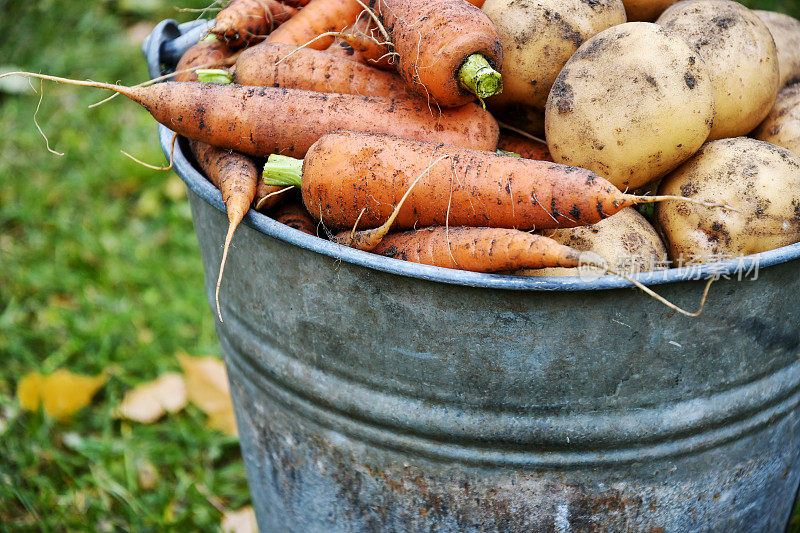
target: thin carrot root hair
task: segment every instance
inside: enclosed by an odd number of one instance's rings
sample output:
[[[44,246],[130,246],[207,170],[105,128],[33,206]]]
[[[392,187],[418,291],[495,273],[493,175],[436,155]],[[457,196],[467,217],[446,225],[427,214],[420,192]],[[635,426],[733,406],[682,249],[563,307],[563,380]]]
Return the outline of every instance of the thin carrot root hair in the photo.
[[[223,247],[223,254],[221,260],[220,269],[215,289],[215,301],[218,317],[221,324],[223,321],[219,297],[222,279],[226,263],[227,256],[234,233],[238,226],[239,225],[230,223],[228,228]]]
[[[174,161],[174,151],[178,134],[174,132],[172,139],[168,166],[165,167],[161,166],[157,166],[148,164],[140,160],[123,150],[120,150],[121,153],[135,162],[147,168],[158,171],[167,171],[172,169]]]
[[[631,202],[631,205],[654,203],[664,201],[681,201],[713,208],[720,208],[736,212],[740,212],[725,201],[715,202],[704,201],[681,196],[667,195],[655,195],[651,196],[645,195],[639,195],[625,194],[624,196],[626,200]]]
[[[508,130],[523,136],[527,138],[547,145],[546,140],[531,134],[521,129],[504,122],[497,120],[496,122],[500,128]]]
[[[671,309],[685,316],[694,318],[699,316],[703,312],[712,283],[720,277],[716,274],[708,279],[704,289],[699,307],[697,311],[693,312],[688,311],[676,305],[665,298],[642,283],[623,273],[618,272],[599,262],[585,261],[582,265],[594,267],[599,269],[607,273],[621,278],[631,283],[637,288],[649,296]]]
[[[412,183],[406,191],[389,217],[382,225],[377,228],[361,231],[357,231],[358,224],[362,217],[366,211],[366,207],[362,209],[351,231],[344,236],[342,233],[330,239],[338,243],[364,251],[371,251],[379,245],[390,229],[404,203],[416,185],[430,170],[434,166],[441,161],[452,156],[447,155],[443,155],[431,163]]]
[[[36,127],[46,142],[46,147],[49,152],[55,155],[64,156],[65,154],[57,151],[51,148],[50,145],[49,140],[40,126],[37,119],[37,115],[41,105],[43,98],[43,80],[40,80],[40,88],[39,95],[40,97],[33,115],[33,120]],[[31,86],[33,88],[32,83]],[[36,92],[34,88],[34,92]]]
[[[309,46],[318,40],[322,38],[331,36],[338,37],[343,37],[344,34],[341,32],[325,32],[317,36],[303,44],[297,47],[291,52],[275,63],[275,67],[280,64],[294,54],[300,50]]]
[[[264,203],[270,198],[291,190],[295,188],[294,186],[289,186],[280,190],[270,193],[266,195],[260,199],[255,206],[255,210],[260,210]]]
[[[238,51],[228,58],[222,60],[175,71],[156,78],[150,79],[130,87],[133,88],[144,87],[162,81],[170,79],[178,75],[202,69],[222,66],[227,67],[233,66],[241,51]],[[93,108],[103,104],[118,96],[121,93],[115,93],[110,96],[102,100],[88,106],[88,108]]]

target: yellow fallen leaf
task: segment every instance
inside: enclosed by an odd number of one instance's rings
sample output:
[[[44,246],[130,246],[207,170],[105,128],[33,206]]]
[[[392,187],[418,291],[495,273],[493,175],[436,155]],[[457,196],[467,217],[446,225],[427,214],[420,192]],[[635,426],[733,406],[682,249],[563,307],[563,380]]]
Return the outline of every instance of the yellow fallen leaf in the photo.
[[[189,400],[207,415],[209,416],[208,425],[213,429],[217,429],[233,436],[237,436],[234,414],[225,367],[222,361],[213,357],[193,357],[181,352],[176,355],[185,374],[187,392]]]
[[[187,403],[188,399],[186,385],[183,377],[176,373],[166,373],[153,381],[142,384],[127,392],[115,414],[120,417],[146,424],[152,423],[162,417],[167,412],[174,413],[183,409]]]
[[[254,511],[253,506],[246,506],[239,510],[226,512],[223,516],[221,522],[221,529],[223,533],[258,533],[258,528]]]
[[[21,406],[27,410],[36,411],[41,404],[47,414],[59,420],[65,420],[73,414],[90,403],[92,397],[107,382],[107,376],[103,374],[96,376],[87,376],[74,374],[64,369],[60,369],[47,376],[43,376],[36,372],[27,375],[20,380],[17,391]]]
[[[17,394],[21,407],[26,410],[34,412],[39,410],[41,402],[41,384],[44,377],[38,372],[31,372],[23,377],[19,382],[17,386]]]

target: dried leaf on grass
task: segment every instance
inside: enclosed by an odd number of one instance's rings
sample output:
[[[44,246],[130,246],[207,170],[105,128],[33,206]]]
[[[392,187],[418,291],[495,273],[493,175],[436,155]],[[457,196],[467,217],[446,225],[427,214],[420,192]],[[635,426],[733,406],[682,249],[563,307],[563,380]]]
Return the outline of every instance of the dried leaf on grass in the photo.
[[[258,533],[258,529],[254,511],[252,506],[247,506],[235,511],[230,511],[225,513],[221,521],[221,529],[223,533]]]
[[[90,403],[93,396],[106,382],[108,378],[105,373],[95,376],[87,376],[74,374],[64,369],[60,369],[45,377],[37,372],[29,373],[20,380],[17,387],[17,394],[21,406],[28,411],[38,411],[41,405],[44,409],[45,413],[59,420],[66,420],[76,412]]]
[[[207,423],[212,429],[217,429],[231,436],[237,436],[237,431],[226,371],[222,361],[213,357],[193,357],[183,352],[176,354],[185,375],[188,399],[209,417]]]
[[[127,392],[116,411],[116,415],[123,418],[146,424],[154,422],[163,416],[166,412],[173,413],[179,412],[186,406],[188,399],[186,383],[183,377],[177,373],[166,373],[153,381],[142,384]]]

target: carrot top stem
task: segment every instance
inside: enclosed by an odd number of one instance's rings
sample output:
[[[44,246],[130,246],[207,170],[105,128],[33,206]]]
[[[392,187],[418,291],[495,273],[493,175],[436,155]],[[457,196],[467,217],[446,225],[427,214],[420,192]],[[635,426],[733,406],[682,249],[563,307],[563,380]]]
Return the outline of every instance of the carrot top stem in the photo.
[[[301,187],[301,178],[302,174],[303,160],[277,154],[272,154],[268,158],[263,171],[263,177],[264,183],[268,185],[285,187],[290,186]]]
[[[233,77],[227,69],[198,69],[196,72],[198,79],[198,81],[202,82],[224,84],[229,84],[233,82]]]
[[[477,96],[482,99],[501,93],[503,89],[502,78],[501,74],[492,68],[486,58],[482,55],[477,53],[469,56],[459,70],[458,77],[460,82],[463,87]]]

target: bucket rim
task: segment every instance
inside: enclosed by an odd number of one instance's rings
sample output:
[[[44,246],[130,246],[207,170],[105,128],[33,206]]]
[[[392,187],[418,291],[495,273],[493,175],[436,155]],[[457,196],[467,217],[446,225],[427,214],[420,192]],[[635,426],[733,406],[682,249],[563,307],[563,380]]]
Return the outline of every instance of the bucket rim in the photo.
[[[629,281],[613,275],[605,275],[590,279],[579,277],[535,277],[479,273],[426,265],[387,257],[347,247],[295,229],[278,222],[254,209],[250,209],[242,221],[252,228],[266,235],[295,246],[355,265],[387,273],[434,282],[479,288],[544,291],[584,291],[629,288],[635,286]],[[800,242],[791,245],[764,252],[718,262],[638,273],[630,277],[645,285],[657,285],[681,282],[706,280],[715,276],[741,277],[758,273],[760,269],[787,262],[800,258]],[[220,191],[195,168],[184,152],[183,142],[176,142],[173,157],[173,168],[190,190],[221,212],[226,212]],[[163,152],[169,157],[174,133],[163,125],[159,125],[159,138]]]

